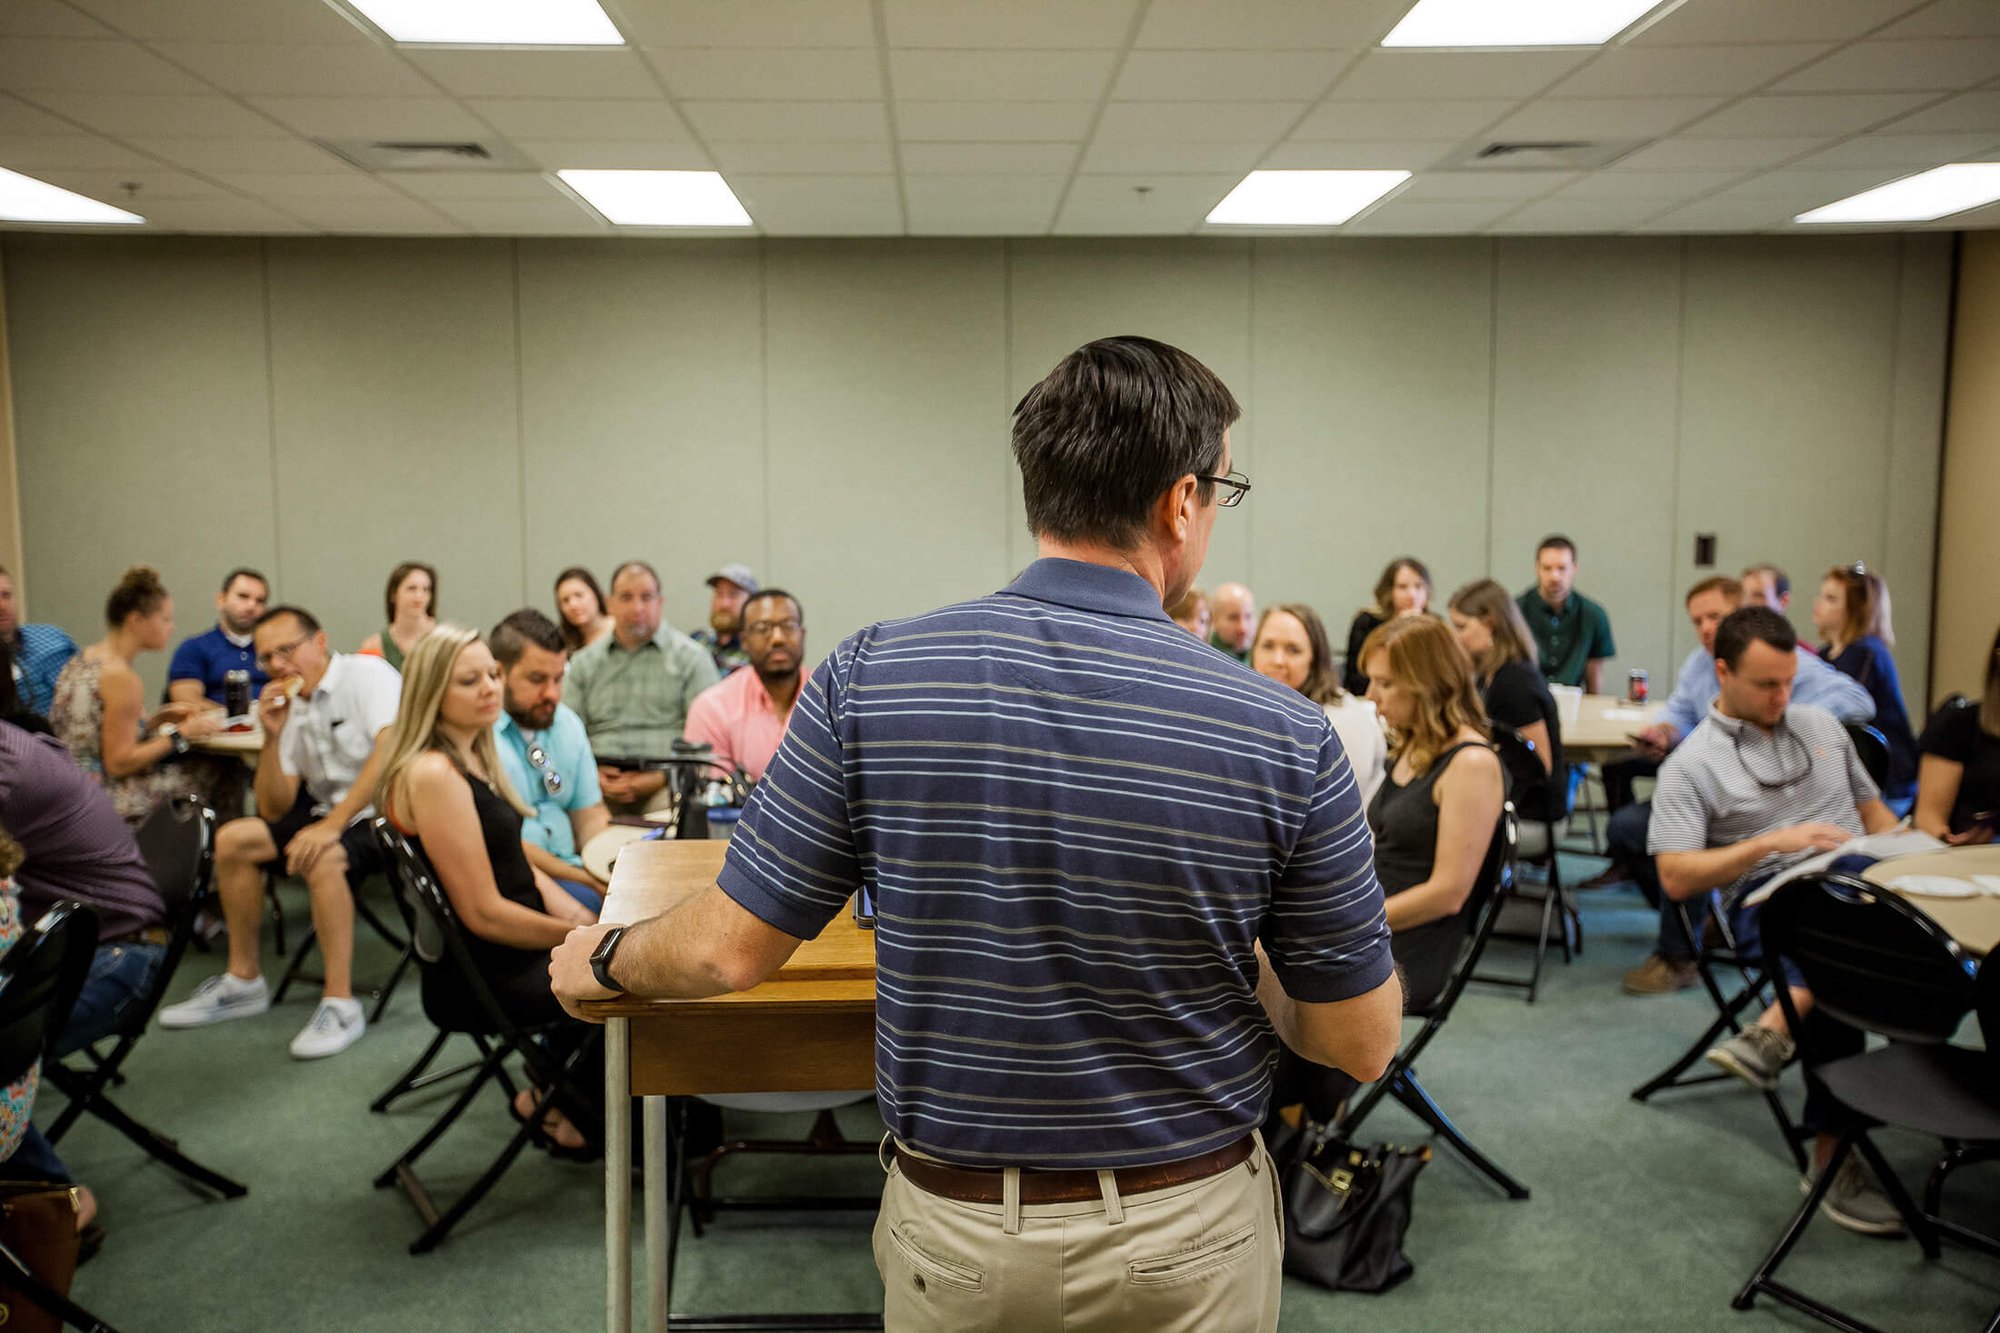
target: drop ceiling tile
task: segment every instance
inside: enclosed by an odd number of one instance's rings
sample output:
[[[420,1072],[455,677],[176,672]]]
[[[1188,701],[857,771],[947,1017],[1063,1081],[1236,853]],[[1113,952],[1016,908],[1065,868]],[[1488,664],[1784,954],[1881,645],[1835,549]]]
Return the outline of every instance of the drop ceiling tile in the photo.
[[[1876,134],[1857,136],[1805,157],[1795,165],[1805,169],[1888,168],[1914,172],[1949,163],[1982,158],[2000,147],[2000,132],[1973,132],[1954,135],[1916,135]]]
[[[828,174],[841,175],[886,174],[894,171],[894,158],[887,139],[873,142],[769,143],[710,143],[709,148],[721,170],[727,173],[762,174]]]
[[[1585,66],[1555,86],[1550,95],[1557,97],[1686,96],[1733,96],[1748,93],[1834,48],[1827,44],[1775,44],[1767,45],[1675,47],[1607,47]]]
[[[577,140],[537,140],[513,139],[513,146],[544,170],[585,169],[712,170],[716,167],[708,154],[696,143],[626,142],[608,142]]]
[[[572,201],[546,175],[532,172],[467,171],[462,172],[398,172],[393,177],[396,187],[407,193],[443,204],[454,204],[464,201],[497,202],[543,202],[554,199],[574,207]]]
[[[130,211],[146,214],[150,206],[161,200],[224,199],[236,197],[230,190],[180,171],[158,167],[148,170],[43,171],[36,173],[38,179]],[[128,194],[127,184],[138,186],[137,190]]]
[[[1555,51],[1445,52],[1374,49],[1358,60],[1331,93],[1338,100],[1399,100],[1433,98],[1518,98],[1533,95],[1582,64],[1592,52],[1569,48]]]
[[[1105,107],[1094,138],[1099,142],[1138,142],[1169,143],[1274,141],[1291,127],[1307,104],[1301,103],[1114,102]]]
[[[1272,169],[1399,169],[1420,171],[1435,165],[1452,155],[1460,146],[1460,140],[1365,141],[1351,142],[1296,140],[1278,144],[1255,166]],[[1195,152],[1200,145],[1188,145],[1186,151]]]
[[[608,235],[614,230],[599,217],[565,197],[535,201],[507,200],[458,200],[438,203],[438,209],[461,226],[478,234],[509,236],[534,235]]]
[[[708,141],[769,142],[886,141],[888,133],[885,105],[878,102],[806,102],[693,101],[681,103],[681,110],[699,134]]]
[[[884,94],[877,52],[861,49],[808,50],[784,48],[742,49],[680,49],[651,49],[644,53],[676,98],[710,100],[880,100]]]
[[[99,132],[116,136],[139,134],[165,138],[289,138],[286,129],[232,99],[220,96],[133,95],[69,92],[43,92],[35,100],[48,109]]]
[[[628,34],[643,45],[709,47],[874,47],[875,39],[870,0],[618,0]]]
[[[1214,50],[1229,49],[1293,50],[1306,48],[1359,49],[1373,46],[1390,30],[1410,6],[1410,0],[1257,0],[1235,0],[1223,5],[1211,0],[1152,0],[1134,46],[1138,48]]]
[[[1912,12],[1923,0],[1689,0],[1631,39],[1635,46],[1837,41],[1850,40]]]
[[[1067,179],[1067,173],[1043,176],[1004,175],[1000,176],[962,175],[906,176],[904,183],[911,235],[1039,235],[1048,231]]]
[[[217,174],[216,179],[243,193],[262,198],[281,197],[300,200],[385,200],[402,198],[401,193],[375,177],[356,171],[341,173],[278,173],[234,172]]]
[[[915,100],[1094,100],[1105,94],[1115,57],[1114,53],[1090,51],[978,51],[898,49],[890,52],[890,78],[897,97]]]
[[[1767,167],[1795,158],[1833,141],[1831,136],[1702,139],[1689,137],[1664,139],[1635,151],[1605,168],[1610,171],[1703,171],[1733,168],[1751,169]]]
[[[2000,92],[1972,92],[1953,97],[1898,119],[1883,128],[1896,133],[1946,133],[1964,131],[2000,130]]]
[[[1385,102],[1325,102],[1313,110],[1291,135],[1294,139],[1376,141],[1402,139],[1465,139],[1509,113],[1517,104],[1510,100],[1441,100]]]
[[[341,96],[434,96],[435,87],[412,67],[387,50],[369,43],[302,45],[238,42],[157,42],[153,49],[190,69],[225,92],[238,95]]]
[[[1486,171],[1445,171],[1420,173],[1396,194],[1396,202],[1411,201],[1425,202],[1511,200],[1517,201],[1541,196],[1580,179],[1582,172],[1541,171],[1527,172],[1490,170]]]
[[[1100,140],[1092,143],[1079,166],[1080,171],[1096,174],[1194,174],[1232,172],[1241,175],[1262,163],[1269,146],[1266,142],[1229,143],[1113,143]]]
[[[1721,105],[1721,99],[1713,98],[1537,99],[1486,131],[1491,138],[1505,140],[1570,138],[1593,139],[1636,139],[1666,135]]]
[[[0,135],[0,166],[33,175],[44,169],[90,170],[157,169],[161,163],[144,153],[95,135],[75,133],[60,135]]]
[[[491,132],[458,103],[444,97],[408,98],[330,97],[324,98],[254,97],[248,101],[304,137],[328,139],[366,138],[379,139],[476,139]]]
[[[1864,42],[1849,46],[1780,81],[1773,90],[1785,92],[1824,92],[1926,90],[1948,91],[1969,87],[2000,75],[2000,38],[1957,38],[1949,39]]]
[[[210,200],[164,200],[144,213],[152,229],[201,234],[241,234],[266,235],[309,234],[321,229],[259,201],[229,197]]]
[[[1123,176],[1079,175],[1072,184],[1054,225],[1056,234],[1136,235],[1149,234],[1188,234],[1200,225],[1207,214],[1241,178],[1235,175],[1137,177]]]
[[[507,137],[546,140],[569,139],[648,142],[685,142],[692,137],[670,103],[658,96],[647,99],[467,99],[465,106]]]
[[[1551,201],[1632,201],[1655,200],[1663,207],[1674,200],[1690,200],[1741,179],[1745,173],[1740,171],[1716,172],[1671,172],[1653,173],[1631,172],[1593,172],[1555,192]]]
[[[302,139],[215,140],[207,139],[156,139],[141,135],[128,136],[131,143],[187,169],[211,175],[234,171],[273,172],[346,172],[351,168],[334,154]]]
[[[213,91],[189,74],[133,42],[116,40],[12,38],[0,45],[0,88],[16,92],[59,91],[122,94],[207,94]]]
[[[1989,0],[1934,0],[1934,2],[1880,31],[1876,36],[1886,38],[1915,38],[1973,36],[2000,36],[2000,6]]]
[[[967,179],[1014,175],[1031,176],[1052,175],[1065,178],[1077,162],[1081,145],[1073,143],[928,143],[904,141],[899,148],[905,180],[915,175],[941,175]]]
[[[264,42],[368,42],[372,35],[320,0],[310,3],[276,3],[271,0],[70,0],[77,8],[87,11],[113,27],[140,40],[202,40]]]
[[[1496,234],[1590,234],[1628,230],[1661,211],[1664,204],[1658,200],[1582,200],[1561,202],[1546,200],[1528,203],[1492,224],[1487,230]]]
[[[911,48],[1029,48],[1114,49],[1123,47],[1140,6],[1137,0],[884,0],[883,9],[889,46]]]
[[[53,135],[67,135],[80,133],[79,125],[16,98],[0,94],[0,136]]]
[[[1675,209],[1641,224],[1633,230],[1650,233],[1671,234],[1695,232],[1755,232],[1781,228],[1790,223],[1793,212],[1771,201],[1716,199],[1705,199]]]
[[[117,35],[94,19],[59,0],[10,0],[4,5],[0,5],[0,36],[15,37],[112,38]]]
[[[460,234],[465,229],[426,205],[398,196],[378,200],[298,199],[271,197],[266,202],[317,227],[344,233],[396,234]]]
[[[1206,100],[1318,100],[1354,58],[1353,53],[1341,51],[1252,52],[1235,51],[1190,52],[1134,51],[1128,55],[1113,88],[1113,97],[1120,100],[1182,100],[1193,96]]]
[[[1699,137],[1818,135],[1833,136],[1860,131],[1903,114],[1932,99],[1923,93],[1885,94],[1762,95],[1744,99],[1696,123],[1686,132]]]
[[[1516,206],[1515,201],[1490,199],[1444,199],[1422,200],[1400,195],[1379,205],[1339,229],[1342,235],[1463,235],[1483,229]]]
[[[461,96],[637,98],[658,95],[658,88],[639,53],[629,49],[503,51],[407,48],[406,57],[453,94]]]
[[[1051,101],[1047,102],[898,100],[894,106],[898,133],[906,139],[929,141],[1021,141],[1034,142],[1080,140],[1087,134],[1099,108],[1095,101]]]
[[[1838,200],[1894,179],[1898,173],[1879,169],[1857,169],[1834,171],[1804,171],[1789,169],[1767,172],[1718,192],[1715,197],[1732,200],[1777,200],[1793,205],[1795,212]]]
[[[902,210],[895,177],[885,175],[833,176],[748,175],[730,178],[730,185],[760,228],[771,235],[898,235],[904,232]]]

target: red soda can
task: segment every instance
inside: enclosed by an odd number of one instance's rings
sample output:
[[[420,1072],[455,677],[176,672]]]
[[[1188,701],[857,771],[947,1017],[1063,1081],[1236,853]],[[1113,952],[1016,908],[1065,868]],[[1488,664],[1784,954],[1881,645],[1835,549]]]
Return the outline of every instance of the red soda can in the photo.
[[[1633,669],[1628,674],[1628,701],[1637,704],[1646,703],[1649,694],[1648,675],[1644,669]]]

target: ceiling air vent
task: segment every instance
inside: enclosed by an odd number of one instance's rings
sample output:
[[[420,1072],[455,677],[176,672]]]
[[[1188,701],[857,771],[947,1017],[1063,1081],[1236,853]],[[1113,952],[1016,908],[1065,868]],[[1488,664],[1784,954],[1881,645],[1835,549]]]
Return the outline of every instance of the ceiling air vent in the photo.
[[[320,144],[354,165],[370,172],[456,172],[533,171],[536,165],[504,145],[467,140],[320,140]]]
[[[1590,170],[1603,166],[1640,146],[1643,141],[1629,140],[1609,141],[1540,140],[1491,142],[1461,154],[1447,165],[1454,170],[1521,172]]]

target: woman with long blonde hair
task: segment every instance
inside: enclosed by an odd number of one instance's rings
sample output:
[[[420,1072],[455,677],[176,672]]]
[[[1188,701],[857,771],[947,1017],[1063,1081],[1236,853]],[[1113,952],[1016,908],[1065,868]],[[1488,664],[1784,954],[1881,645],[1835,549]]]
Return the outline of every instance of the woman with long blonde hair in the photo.
[[[478,631],[443,623],[415,643],[406,658],[401,703],[386,743],[377,801],[384,814],[424,855],[450,903],[476,966],[504,1011],[525,1027],[565,1019],[548,983],[548,954],[576,924],[589,924],[595,917],[528,861],[521,840],[521,824],[530,807],[510,788],[492,736],[505,693],[501,669]],[[442,969],[425,969],[424,1008],[441,1026],[477,1029],[482,1018]],[[564,1153],[585,1153],[602,1115],[597,1107],[561,1105],[544,1119],[544,1135]],[[568,1051],[585,1038],[583,1026],[570,1020],[547,1041]],[[528,1115],[536,1099],[525,1089],[514,1103],[517,1117]]]

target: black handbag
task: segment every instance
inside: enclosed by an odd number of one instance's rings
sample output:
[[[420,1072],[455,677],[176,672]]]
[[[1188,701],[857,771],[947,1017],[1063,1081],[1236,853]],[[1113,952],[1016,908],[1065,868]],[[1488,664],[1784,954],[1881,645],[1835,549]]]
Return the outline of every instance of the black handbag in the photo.
[[[1308,1122],[1284,1135],[1275,1152],[1286,1228],[1283,1267],[1287,1274],[1329,1289],[1375,1293],[1385,1292],[1410,1277],[1414,1270],[1402,1247],[1411,1219],[1414,1180],[1433,1155],[1428,1145],[1402,1149],[1386,1143],[1364,1146],[1351,1144]]]

